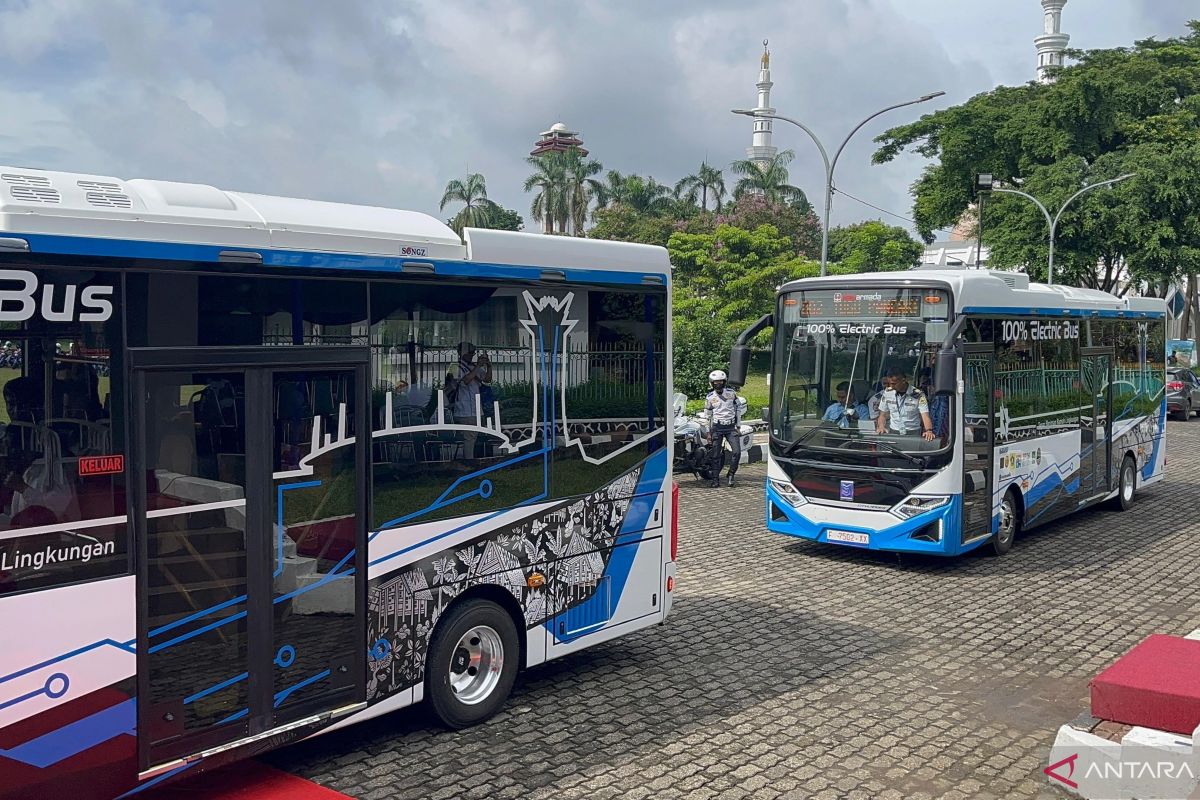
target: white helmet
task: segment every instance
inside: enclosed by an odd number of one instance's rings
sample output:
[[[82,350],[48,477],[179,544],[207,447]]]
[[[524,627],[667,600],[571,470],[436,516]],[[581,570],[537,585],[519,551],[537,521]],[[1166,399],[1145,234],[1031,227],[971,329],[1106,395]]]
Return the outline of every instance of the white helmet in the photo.
[[[727,376],[725,372],[718,369],[709,373],[708,378],[709,382],[723,381],[727,381]]]

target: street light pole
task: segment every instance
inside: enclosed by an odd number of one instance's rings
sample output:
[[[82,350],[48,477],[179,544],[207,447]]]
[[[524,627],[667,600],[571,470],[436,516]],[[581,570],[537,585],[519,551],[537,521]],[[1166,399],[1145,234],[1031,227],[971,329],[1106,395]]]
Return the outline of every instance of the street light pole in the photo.
[[[752,109],[732,109],[732,113],[763,119],[777,119],[794,125],[806,133],[818,148],[825,168],[825,181],[824,214],[822,224],[822,247],[820,265],[820,276],[825,277],[827,268],[829,231],[833,192],[833,176],[838,160],[851,138],[869,121],[889,111],[927,101],[944,95],[943,90],[912,100],[895,104],[879,110],[859,122],[841,142],[832,159],[830,159],[824,145],[811,129],[799,121],[782,115],[762,113]]]
[[[1041,211],[1046,218],[1049,228],[1048,259],[1048,270],[1047,285],[1053,285],[1054,248],[1057,226],[1062,215],[1071,202],[1087,192],[1097,188],[1113,185],[1135,176],[1135,173],[1128,173],[1115,178],[1087,185],[1079,190],[1066,200],[1052,217],[1045,205],[1035,197],[1025,192],[1018,190],[993,186],[992,191],[1017,195],[1032,201]]]

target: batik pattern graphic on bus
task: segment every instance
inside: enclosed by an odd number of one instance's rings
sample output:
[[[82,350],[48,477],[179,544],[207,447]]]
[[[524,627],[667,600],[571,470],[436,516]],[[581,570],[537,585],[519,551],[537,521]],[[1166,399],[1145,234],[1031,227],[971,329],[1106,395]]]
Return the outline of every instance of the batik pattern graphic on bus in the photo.
[[[640,466],[593,494],[527,518],[502,530],[491,530],[457,548],[420,561],[372,587],[368,601],[369,672],[368,700],[375,700],[423,681],[428,639],[442,612],[460,593],[480,584],[496,585],[511,593],[523,610],[527,629],[534,629],[551,617],[586,601],[597,590],[631,504],[642,470]],[[544,585],[530,586],[527,575],[542,574]]]

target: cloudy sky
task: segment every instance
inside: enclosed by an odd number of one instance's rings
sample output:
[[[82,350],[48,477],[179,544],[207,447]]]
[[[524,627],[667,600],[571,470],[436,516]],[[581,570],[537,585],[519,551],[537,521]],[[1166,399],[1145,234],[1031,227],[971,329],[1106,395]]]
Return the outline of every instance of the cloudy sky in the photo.
[[[472,171],[484,172],[492,198],[528,216],[524,159],[538,133],[559,119],[582,133],[587,148],[608,168],[641,173],[672,183],[705,160],[720,166],[744,155],[752,123],[727,109],[753,105],[761,40],[771,39],[775,107],[813,126],[831,148],[860,117],[891,103],[941,89],[948,95],[923,109],[955,104],[996,85],[1031,80],[1042,13],[1039,0],[345,0],[172,1],[114,0],[0,0],[0,164],[209,183],[228,189],[408,208],[435,213],[445,181]],[[1075,48],[1122,46],[1138,38],[1181,34],[1188,17],[1200,17],[1198,0],[1068,0],[1063,26]],[[838,187],[886,210],[909,216],[908,187],[922,166],[915,156],[879,168],[869,164],[872,135],[912,117],[906,108],[874,122],[849,146],[838,169]],[[817,199],[823,183],[816,153],[800,132],[778,123],[775,144],[797,150],[792,179]],[[906,223],[839,197],[834,223],[877,217]]]

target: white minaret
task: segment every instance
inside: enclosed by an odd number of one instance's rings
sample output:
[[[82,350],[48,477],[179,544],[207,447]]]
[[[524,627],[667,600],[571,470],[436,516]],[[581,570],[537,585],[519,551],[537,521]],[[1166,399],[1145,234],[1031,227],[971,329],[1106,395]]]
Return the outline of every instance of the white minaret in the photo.
[[[761,163],[769,162],[777,152],[777,148],[772,145],[772,132],[773,120],[755,118],[753,122],[752,144],[746,151],[749,160]],[[764,48],[757,85],[758,94],[757,107],[753,110],[772,114],[776,111],[770,104],[770,92],[773,85],[770,75],[768,40],[763,41]]]
[[[1034,39],[1038,54],[1037,77],[1040,82],[1046,83],[1051,81],[1046,68],[1063,66],[1064,60],[1064,52],[1067,47],[1070,36],[1061,32],[1061,14],[1068,0],[1040,0],[1044,11],[1044,32]]]

